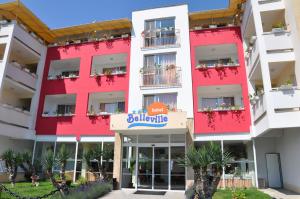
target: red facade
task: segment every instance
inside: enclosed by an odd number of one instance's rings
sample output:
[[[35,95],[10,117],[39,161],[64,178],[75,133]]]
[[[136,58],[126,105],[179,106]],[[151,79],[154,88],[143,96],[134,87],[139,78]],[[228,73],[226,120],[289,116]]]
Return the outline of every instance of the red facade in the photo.
[[[241,133],[250,132],[250,107],[248,99],[248,95],[247,80],[241,35],[240,28],[223,28],[204,30],[194,31],[190,31],[191,54],[192,72],[193,90],[194,112],[195,134],[209,134],[232,133]],[[199,111],[197,88],[200,86],[215,86],[218,85],[240,85],[242,89],[243,102],[244,106],[244,110],[234,111],[219,111],[203,112]],[[225,67],[221,69],[212,68],[208,68],[204,70],[196,69],[196,48],[200,46],[215,45],[220,45],[223,44],[236,44],[238,53],[239,66],[235,67]]]
[[[87,116],[88,108],[88,103],[89,93],[100,92],[106,92],[121,91],[125,92],[125,110],[127,113],[128,105],[128,96],[130,53],[130,39],[117,39],[110,41],[81,44],[77,44],[61,47],[52,47],[48,48],[44,72],[39,105],[36,126],[37,135],[70,135],[79,137],[81,135],[115,135],[110,129],[110,116],[101,116],[91,117]],[[114,75],[110,77],[104,76],[97,78],[90,76],[93,56],[98,55],[118,54],[119,53],[127,53],[127,63],[126,67],[127,73],[123,75]],[[75,116],[57,117],[42,117],[44,103],[46,95],[53,95],[56,94],[76,94],[76,103]],[[47,80],[51,60],[71,59],[69,58],[80,58],[80,63],[79,78],[71,79]]]

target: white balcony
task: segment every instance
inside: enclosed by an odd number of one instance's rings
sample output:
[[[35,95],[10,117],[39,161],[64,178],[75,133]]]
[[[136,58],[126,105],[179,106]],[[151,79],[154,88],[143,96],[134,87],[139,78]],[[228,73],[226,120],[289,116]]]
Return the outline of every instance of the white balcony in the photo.
[[[44,107],[42,116],[45,117],[71,117],[75,115],[75,114],[76,94],[59,94],[55,95],[47,95],[45,98]]]
[[[297,109],[299,112],[300,104],[300,90],[296,88],[292,88],[290,89],[280,90],[271,92],[271,96],[273,103],[273,105],[274,109],[280,111],[280,109]]]
[[[75,79],[79,77],[80,62],[80,58],[74,58],[70,59],[54,60],[51,61],[49,70],[48,75],[48,80],[64,79],[66,78]]]
[[[163,29],[159,29],[147,30],[143,31],[142,36],[143,43],[142,44],[142,49],[164,48],[171,47],[176,47],[180,46],[180,30],[176,29],[172,28],[174,27],[170,27],[168,28]]]
[[[90,93],[89,96],[88,108],[87,115],[90,116],[105,116],[117,113],[124,113],[125,111],[125,93],[123,92],[97,92],[93,93]]]
[[[282,0],[258,0],[259,8],[261,12],[268,11],[276,10],[280,10],[285,9],[284,1]]]
[[[6,123],[15,125],[28,128],[30,124],[31,118],[32,120],[30,113],[27,111],[20,108],[15,107],[7,104],[0,104],[0,120],[6,122]]]
[[[281,51],[292,50],[293,48],[293,46],[291,38],[291,33],[283,30],[283,31],[278,32],[274,32],[264,33],[264,35],[263,35],[266,47],[267,52],[274,51]]]
[[[247,64],[249,68],[249,73],[252,73],[252,70],[254,70],[254,66],[258,63],[257,60],[259,55],[258,42],[258,41],[255,36],[254,36],[252,40],[253,41],[249,47],[248,48],[248,54],[246,58],[247,58]]]
[[[108,75],[106,76],[115,75],[125,75],[126,73],[127,58],[127,54],[123,53],[119,54],[101,55],[99,55],[93,56],[92,67],[90,76],[99,76]]]
[[[35,90],[36,88],[36,82],[37,76],[33,73],[32,73],[26,68],[22,68],[19,64],[15,62],[16,63],[8,63],[7,66],[6,75],[15,81],[30,88]]]
[[[181,68],[174,65],[168,65],[170,66],[160,67],[155,67],[145,68],[141,69],[141,76],[142,80],[141,87],[143,88],[162,87],[166,88],[167,87],[180,87],[181,85]]]
[[[251,98],[252,107],[253,109],[254,121],[255,121],[260,118],[263,114],[265,114],[267,109],[266,108],[265,95],[263,94],[259,94],[261,95],[254,96],[252,100]]]

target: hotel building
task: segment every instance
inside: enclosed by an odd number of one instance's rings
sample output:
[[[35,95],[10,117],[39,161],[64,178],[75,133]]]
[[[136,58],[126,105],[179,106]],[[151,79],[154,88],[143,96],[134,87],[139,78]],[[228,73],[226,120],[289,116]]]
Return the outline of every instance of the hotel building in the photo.
[[[110,159],[100,161],[107,166],[109,176],[115,179],[119,188],[166,190],[184,190],[193,184],[193,169],[179,167],[177,159],[184,156],[188,147],[192,145],[198,147],[210,141],[220,144],[222,150],[230,151],[233,157],[225,168],[219,187],[261,187],[284,188],[300,192],[300,175],[297,168],[300,163],[298,152],[300,148],[300,94],[298,84],[300,76],[300,7],[295,0],[230,0],[228,8],[216,10],[189,13],[187,4],[134,11],[131,18],[97,22],[56,29],[50,29],[19,1],[0,4],[0,54],[1,58],[0,77],[1,94],[0,99],[0,153],[10,148],[20,151],[33,151],[33,161],[41,161],[47,150],[53,150],[54,155],[64,143],[70,152],[66,173],[76,181],[80,176],[94,181],[95,173],[89,171],[84,155],[87,151],[100,144],[102,148],[111,148],[114,152]],[[6,180],[4,163],[0,161],[0,180]],[[92,167],[97,167],[95,160],[91,160]]]

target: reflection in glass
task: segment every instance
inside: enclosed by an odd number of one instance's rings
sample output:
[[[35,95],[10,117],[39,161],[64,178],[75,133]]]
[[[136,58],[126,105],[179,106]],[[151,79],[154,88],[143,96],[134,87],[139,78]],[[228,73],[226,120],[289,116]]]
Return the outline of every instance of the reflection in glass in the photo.
[[[171,148],[171,188],[173,190],[185,190],[185,168],[178,165],[178,159],[183,158],[184,158],[185,154],[185,147],[183,146],[174,146],[172,147]]]
[[[136,177],[135,173],[136,167],[136,147],[134,146],[124,146],[123,148],[122,167],[122,188],[134,188],[136,185]]]
[[[138,151],[138,188],[147,189],[151,189],[152,187],[152,160],[153,152],[152,147],[140,147]]]

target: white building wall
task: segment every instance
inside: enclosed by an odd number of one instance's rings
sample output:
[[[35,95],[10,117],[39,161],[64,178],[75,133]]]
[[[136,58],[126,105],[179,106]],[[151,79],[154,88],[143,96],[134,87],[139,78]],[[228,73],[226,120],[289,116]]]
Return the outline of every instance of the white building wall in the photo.
[[[141,109],[143,105],[143,94],[172,93],[176,92],[178,94],[177,101],[177,108],[187,112],[187,118],[193,118],[193,109],[191,71],[190,51],[189,30],[188,9],[187,5],[180,5],[178,6],[166,7],[132,12],[132,23],[133,27],[132,32],[131,49],[130,72],[129,95],[129,112]],[[141,84],[141,75],[139,71],[143,66],[143,61],[144,55],[151,54],[162,53],[165,52],[176,52],[176,66],[181,67],[181,80],[182,86],[178,88],[143,89],[140,88]],[[141,34],[144,30],[144,26],[145,20],[154,19],[167,18],[170,17],[175,17],[175,28],[180,30],[180,47],[153,49],[141,49],[143,42]]]
[[[5,75],[9,66],[8,62],[9,56],[11,51],[13,38],[19,40],[30,48],[36,53],[39,54],[40,58],[37,69],[37,78],[34,84],[35,91],[31,103],[30,112],[28,118],[30,118],[30,121],[26,122],[29,129],[23,128],[17,126],[13,126],[6,123],[1,123],[0,133],[1,135],[8,136],[13,138],[34,139],[35,137],[35,124],[39,98],[45,61],[47,49],[45,45],[42,44],[35,38],[18,25],[15,21],[14,21],[0,28],[0,32],[1,38],[0,43],[6,43],[6,47],[3,59],[1,63],[0,72],[0,90],[2,87]],[[3,111],[0,116],[7,117],[15,114],[5,114]],[[7,118],[5,119],[9,121],[11,119]],[[20,88],[25,86],[20,85]],[[12,121],[16,118],[11,118]]]
[[[300,162],[300,158],[299,154],[300,150],[300,128],[294,128],[292,129],[284,129],[283,131],[283,135],[280,137],[276,139],[276,144],[277,152],[280,153],[283,182],[283,184],[284,188],[300,193],[300,173],[299,168]]]

